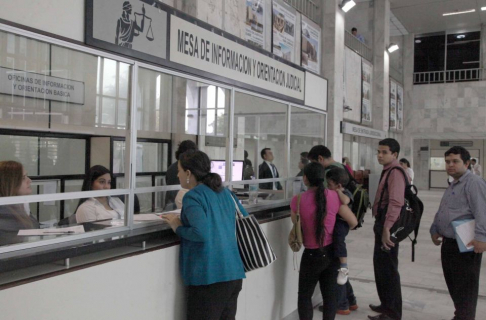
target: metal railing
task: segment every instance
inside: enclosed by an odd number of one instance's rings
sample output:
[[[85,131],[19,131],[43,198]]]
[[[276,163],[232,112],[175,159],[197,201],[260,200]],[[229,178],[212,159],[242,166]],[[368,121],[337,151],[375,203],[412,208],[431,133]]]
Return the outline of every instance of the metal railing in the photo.
[[[349,32],[345,30],[345,45],[349,48],[354,51],[367,60],[371,62],[372,62],[373,54],[372,49],[362,42],[357,38]]]
[[[414,84],[422,84],[445,83],[449,83],[471,81],[479,81],[484,80],[483,78],[484,74],[483,69],[479,68],[473,69],[449,70],[443,71],[421,72],[414,73]]]
[[[306,16],[310,19],[318,24],[320,24],[320,8],[317,0],[284,0],[284,2],[290,5],[301,13]]]

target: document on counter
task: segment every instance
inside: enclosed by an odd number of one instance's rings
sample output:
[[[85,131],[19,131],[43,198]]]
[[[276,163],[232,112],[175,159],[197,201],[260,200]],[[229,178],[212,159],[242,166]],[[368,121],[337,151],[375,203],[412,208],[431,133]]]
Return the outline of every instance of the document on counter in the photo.
[[[31,229],[19,230],[18,235],[19,236],[36,236],[55,235],[59,235],[76,234],[83,233],[85,232],[84,227],[85,226],[79,225],[81,226],[77,226],[62,228],[55,228],[35,229]]]
[[[469,252],[473,251],[474,246],[466,246],[474,239],[475,235],[475,219],[465,219],[463,220],[452,221],[452,225],[454,228],[456,236],[456,240],[458,244],[460,252]]]
[[[177,210],[167,211],[169,212],[156,213],[161,216],[167,214],[175,214],[179,216],[180,218],[181,210],[182,209],[175,209]]]
[[[134,221],[160,221],[162,220],[161,217],[156,214],[150,213],[148,214],[138,214],[134,215]]]

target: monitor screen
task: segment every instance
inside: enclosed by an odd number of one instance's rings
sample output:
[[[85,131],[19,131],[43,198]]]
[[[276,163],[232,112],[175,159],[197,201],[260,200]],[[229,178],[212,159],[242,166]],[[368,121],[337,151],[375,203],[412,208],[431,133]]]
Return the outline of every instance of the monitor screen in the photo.
[[[211,172],[216,173],[218,173],[221,177],[224,182],[225,180],[225,173],[226,167],[225,169],[226,162],[223,160],[212,160],[211,163]],[[235,160],[233,162],[232,181],[241,181],[243,178],[243,161],[241,160]]]

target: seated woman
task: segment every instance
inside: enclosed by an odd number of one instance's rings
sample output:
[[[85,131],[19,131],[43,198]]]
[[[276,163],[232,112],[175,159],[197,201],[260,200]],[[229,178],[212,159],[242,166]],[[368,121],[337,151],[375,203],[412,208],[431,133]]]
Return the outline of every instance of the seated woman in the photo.
[[[14,161],[0,161],[0,197],[23,196],[32,194],[31,181],[21,163]],[[24,229],[39,229],[39,222],[30,214],[30,210],[28,204],[15,204],[13,205],[6,205],[0,206],[0,233],[18,233],[19,230]]]
[[[123,202],[119,198],[115,197],[104,196],[94,198],[80,199],[76,212],[76,222],[81,223],[99,220],[112,219],[123,219],[125,206]],[[111,174],[108,169],[100,165],[97,165],[90,168],[83,182],[82,191],[106,190],[111,188]]]

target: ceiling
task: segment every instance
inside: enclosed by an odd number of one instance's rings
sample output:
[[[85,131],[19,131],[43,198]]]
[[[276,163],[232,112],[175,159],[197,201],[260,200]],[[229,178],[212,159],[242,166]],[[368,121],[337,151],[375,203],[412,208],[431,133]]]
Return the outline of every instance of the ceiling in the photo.
[[[486,0],[390,0],[390,4],[391,10],[396,17],[404,25],[408,32],[417,34],[444,31],[449,30],[458,31],[474,29],[478,29],[482,23],[486,23],[486,11],[481,11],[480,7],[486,7]],[[449,16],[442,16],[443,13],[468,10],[476,8],[476,12]]]
[[[404,27],[408,33],[413,33],[417,34],[448,31],[458,31],[479,30],[482,23],[486,23],[486,11],[481,11],[480,7],[486,7],[486,0],[390,0],[391,18],[390,31],[391,35],[396,35],[405,34],[396,21]],[[468,10],[476,8],[476,12],[449,16],[442,16],[443,13]],[[373,0],[356,0],[356,2],[367,2]]]

